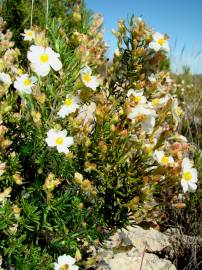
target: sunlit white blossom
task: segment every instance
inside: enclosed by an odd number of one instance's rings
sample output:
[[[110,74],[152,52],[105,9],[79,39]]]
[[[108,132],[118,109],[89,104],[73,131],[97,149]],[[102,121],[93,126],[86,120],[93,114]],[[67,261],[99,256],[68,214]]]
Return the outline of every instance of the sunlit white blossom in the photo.
[[[70,151],[69,150],[68,148],[74,143],[73,138],[74,137],[67,137],[67,131],[65,130],[59,131],[53,130],[55,129],[50,129],[47,134],[46,143],[47,143],[49,147],[56,147],[59,153],[63,153],[62,152],[66,154]]]
[[[161,151],[155,150],[153,156],[153,157],[160,165],[165,166],[173,166],[175,163],[173,157],[169,155],[166,155],[164,151]]]
[[[59,116],[63,118],[69,114],[75,112],[78,107],[79,109],[79,97],[70,95],[67,95],[65,100],[58,113]]]
[[[146,101],[146,97],[143,95],[143,91],[136,91],[132,89],[130,89],[127,94],[127,96],[131,98],[132,96],[132,100],[137,104],[145,104],[147,100]]]
[[[128,115],[128,118],[132,120],[135,119],[141,122],[141,125],[144,131],[150,133],[155,125],[155,121],[156,113],[154,109],[150,107],[145,104],[140,104],[131,109],[131,111]]]
[[[31,41],[35,39],[35,32],[33,30],[29,29],[25,29],[23,34],[21,34],[24,38],[25,41]]]
[[[168,38],[164,37],[166,36],[161,34],[157,32],[155,33],[154,33],[152,37],[153,37],[153,40],[149,43],[149,47],[154,50],[156,51],[163,50],[167,52],[169,51],[169,47],[167,39]]]
[[[22,93],[30,94],[32,92],[32,88],[34,85],[34,84],[37,80],[37,78],[33,76],[31,77],[30,78],[28,74],[23,74],[19,77],[17,77],[15,82],[14,83],[14,87],[20,92],[18,93],[24,94]]]
[[[85,85],[86,86],[92,89],[92,90],[96,90],[96,89],[99,85],[99,83],[97,79],[97,76],[92,76],[92,71],[90,67],[89,66],[85,66],[80,72],[81,76],[81,78],[83,82]]]
[[[193,192],[197,189],[197,185],[196,184],[198,180],[197,174],[197,170],[194,168],[193,167],[193,163],[188,158],[184,158],[182,162],[182,172],[181,185],[183,189],[184,192],[190,191],[188,192]]]
[[[159,108],[167,104],[168,100],[169,100],[169,96],[167,95],[161,98],[156,98],[152,99],[152,104],[154,108]]]
[[[58,259],[57,263],[54,263],[55,270],[78,270],[79,268],[79,267],[75,265],[76,260],[70,256],[65,254],[63,255],[58,257]]]
[[[43,77],[47,75],[49,72],[52,67],[55,71],[59,71],[62,67],[62,64],[60,60],[59,59],[60,55],[52,50],[50,47],[45,47],[33,45],[30,48],[30,52],[29,50],[27,56],[31,64],[31,66],[34,72]]]

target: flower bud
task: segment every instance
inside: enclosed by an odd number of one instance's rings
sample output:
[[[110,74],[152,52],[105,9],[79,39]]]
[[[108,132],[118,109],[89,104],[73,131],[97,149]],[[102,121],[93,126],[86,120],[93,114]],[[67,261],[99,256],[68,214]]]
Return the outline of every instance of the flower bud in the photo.
[[[7,139],[3,140],[1,143],[1,147],[4,149],[8,148],[12,143],[12,141]]]
[[[22,185],[23,183],[23,178],[18,174],[14,174],[12,177],[12,178],[15,182],[17,185]]]
[[[77,12],[74,12],[73,14],[73,18],[76,23],[79,23],[81,20],[81,14]]]
[[[81,174],[77,172],[74,174],[74,179],[76,183],[81,185],[83,181],[83,177],[82,174]]]

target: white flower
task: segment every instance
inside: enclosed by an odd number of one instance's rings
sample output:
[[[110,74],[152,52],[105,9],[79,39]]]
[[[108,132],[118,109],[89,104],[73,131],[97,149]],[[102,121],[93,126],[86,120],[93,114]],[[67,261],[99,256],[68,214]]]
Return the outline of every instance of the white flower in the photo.
[[[157,81],[156,76],[152,73],[149,77],[148,75],[148,79],[151,83],[155,83]]]
[[[65,254],[63,255],[58,257],[58,262],[56,263],[54,263],[55,268],[53,269],[58,270],[78,270],[79,268],[79,267],[75,265],[76,260],[70,256]]]
[[[20,35],[24,36],[24,40],[27,41],[31,41],[35,39],[35,32],[33,30],[29,29],[25,29],[24,32],[25,33]]]
[[[9,74],[2,72],[0,72],[0,81],[4,83],[5,85],[10,86],[12,83],[11,79]]]
[[[153,157],[160,165],[165,166],[173,166],[175,163],[173,157],[171,156],[166,155],[164,151],[161,151],[155,150],[153,156]]]
[[[197,178],[197,171],[194,167],[193,169],[193,163],[188,158],[184,158],[182,162],[182,174],[181,185],[183,189],[184,193],[188,191],[190,192],[194,192],[195,191],[197,187],[196,183],[198,179]]]
[[[159,34],[161,33],[155,32],[157,33],[154,33],[152,37],[153,37],[153,38],[152,42],[149,43],[149,47],[152,49],[156,51],[163,50],[167,52],[169,51],[169,47],[168,42],[165,36],[166,35]]]
[[[64,100],[64,105],[62,105],[60,111],[59,109],[58,115],[63,118],[69,114],[76,111],[77,108],[79,108],[78,102],[79,104],[79,98],[75,96],[67,95],[65,101]]]
[[[132,119],[136,119],[140,121],[141,121],[141,125],[144,131],[150,133],[155,125],[155,121],[156,113],[153,109],[145,104],[140,104],[133,108],[132,109],[130,113],[128,114],[128,118],[132,120]]]
[[[156,98],[152,99],[152,104],[154,108],[158,108],[162,107],[167,104],[168,100],[169,100],[169,96],[167,95],[162,98]]]
[[[31,77],[30,78],[28,74],[23,74],[19,77],[17,77],[15,83],[14,81],[14,86],[19,92],[19,93],[23,94],[24,93],[29,94],[33,91],[32,90],[31,88],[35,85],[34,84],[37,80],[37,78],[33,76]]]
[[[56,147],[59,153],[63,153],[62,152],[66,154],[69,153],[69,149],[68,149],[74,142],[72,137],[67,137],[67,131],[65,130],[61,131],[57,131],[53,129],[50,129],[47,134],[47,138],[45,140],[49,147]]]
[[[96,76],[92,76],[92,71],[90,67],[89,66],[85,66],[80,72],[81,76],[81,78],[83,82],[85,85],[86,86],[94,90],[96,90],[96,89],[99,85],[99,83]]]
[[[132,97],[131,96],[133,97],[133,101],[138,104],[145,104],[146,102],[147,101],[145,96],[143,96],[143,91],[136,91],[132,89],[130,89],[127,94],[128,97]]]
[[[28,51],[27,57],[31,63],[31,66],[34,72],[43,77],[47,75],[49,73],[51,66],[55,71],[59,71],[62,67],[62,64],[60,60],[59,59],[60,55],[59,54],[54,52],[50,47],[45,47],[33,45],[30,47],[30,51]]]

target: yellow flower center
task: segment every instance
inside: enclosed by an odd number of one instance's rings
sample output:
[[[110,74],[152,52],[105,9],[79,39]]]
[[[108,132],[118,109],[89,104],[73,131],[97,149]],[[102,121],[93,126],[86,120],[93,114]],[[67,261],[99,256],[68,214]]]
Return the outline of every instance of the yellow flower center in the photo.
[[[29,79],[25,79],[23,82],[25,86],[30,86],[31,85],[31,81]]]
[[[160,99],[156,98],[152,100],[152,103],[154,106],[158,106],[160,102]]]
[[[71,106],[72,104],[72,100],[69,96],[68,98],[66,98],[65,102],[64,102],[66,106]]]
[[[41,54],[40,57],[40,61],[43,63],[47,63],[49,59],[49,56],[46,54]]]
[[[169,158],[167,156],[163,156],[161,160],[161,163],[166,165],[167,164],[169,163]]]
[[[187,172],[184,172],[183,177],[185,181],[190,181],[192,178],[192,176],[190,172],[189,171],[185,171]]]
[[[33,37],[33,31],[28,31],[27,34],[29,37]]]
[[[68,270],[69,269],[69,265],[67,264],[65,264],[58,269],[60,270]]]
[[[56,140],[56,144],[59,145],[61,145],[63,142],[63,138],[62,137],[58,137]]]
[[[141,96],[134,96],[134,102],[139,103],[141,100]]]
[[[91,80],[91,75],[87,74],[84,74],[83,76],[83,80],[87,82],[90,82]]]
[[[163,38],[159,38],[161,39],[158,39],[157,43],[161,46],[163,46],[165,44],[166,40]]]

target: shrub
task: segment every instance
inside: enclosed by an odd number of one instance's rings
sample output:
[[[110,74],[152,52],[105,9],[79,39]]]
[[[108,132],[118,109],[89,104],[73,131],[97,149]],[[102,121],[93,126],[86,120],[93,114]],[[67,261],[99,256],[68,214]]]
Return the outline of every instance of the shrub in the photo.
[[[163,206],[178,194],[181,183],[184,192],[196,190],[197,173],[189,157],[189,148],[184,137],[177,133],[177,126],[182,112],[175,97],[171,95],[172,84],[168,70],[168,61],[166,53],[169,49],[166,35],[155,33],[139,18],[132,17],[128,27],[123,21],[119,21],[119,29],[115,34],[118,40],[118,48],[112,62],[108,64],[105,58],[106,46],[103,40],[102,20],[99,15],[91,16],[86,10],[83,1],[68,2],[68,13],[65,17],[66,5],[61,1],[61,8],[56,14],[54,8],[50,9],[50,16],[56,16],[51,20],[45,20],[46,29],[44,31],[44,20],[39,11],[39,18],[33,17],[33,27],[25,30],[23,35],[16,34],[17,24],[12,25],[17,46],[15,49],[11,32],[5,30],[5,23],[1,19],[1,58],[0,62],[1,124],[0,128],[1,144],[1,217],[1,247],[3,254],[3,268],[13,266],[17,269],[46,269],[51,269],[53,261],[57,270],[61,261],[74,264],[74,260],[67,256],[60,256],[66,253],[77,258],[79,267],[84,268],[89,246],[97,243],[112,230],[125,225],[132,220],[136,222],[146,221],[160,221],[163,217]],[[13,16],[12,10],[6,4],[3,8],[5,16]],[[24,26],[28,13],[24,12],[18,27]],[[53,1],[53,8],[58,3]],[[43,7],[40,0],[39,8]]]

